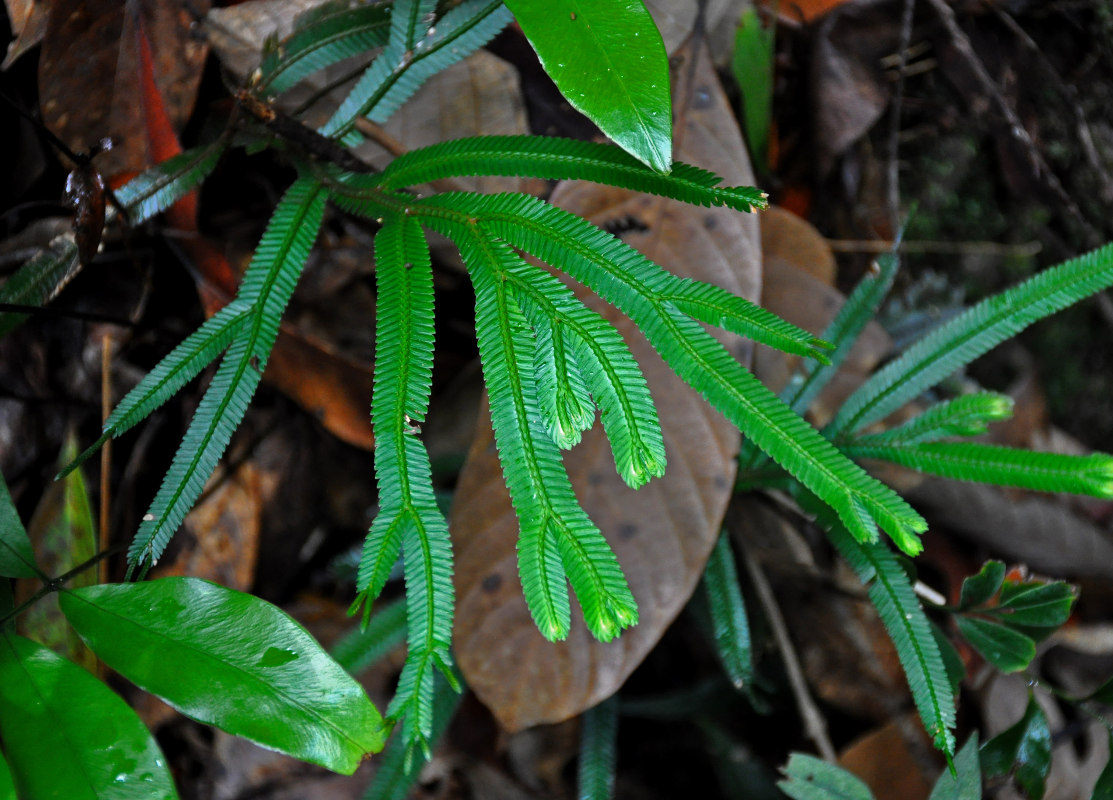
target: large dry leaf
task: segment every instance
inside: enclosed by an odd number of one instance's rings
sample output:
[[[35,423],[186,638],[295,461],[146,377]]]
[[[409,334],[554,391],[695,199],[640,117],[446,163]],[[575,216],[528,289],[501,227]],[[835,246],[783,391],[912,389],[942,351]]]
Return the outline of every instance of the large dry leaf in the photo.
[[[455,651],[468,684],[509,731],[570,718],[613,694],[652,648],[686,602],[699,579],[731,494],[740,433],[670,371],[631,324],[595,298],[587,301],[617,325],[644,370],[661,416],[669,464],[666,476],[633,493],[616,475],[610,450],[598,424],[564,460],[583,507],[610,540],[640,608],[640,624],[607,645],[591,639],[575,608],[572,631],[566,643],[550,643],[536,630],[523,600],[516,564],[517,523],[504,486],[488,421],[484,418],[460,479],[451,524],[457,547],[458,616]],[[756,299],[761,285],[756,219],[722,209],[700,209],[624,191],[577,184],[561,184],[551,200],[602,225],[620,223],[628,242],[668,268]],[[680,69],[673,81],[677,114],[676,157],[717,171],[732,185],[753,183],[741,135],[706,55],[685,48],[672,59]],[[736,337],[721,335],[721,340],[744,359],[751,348]]]

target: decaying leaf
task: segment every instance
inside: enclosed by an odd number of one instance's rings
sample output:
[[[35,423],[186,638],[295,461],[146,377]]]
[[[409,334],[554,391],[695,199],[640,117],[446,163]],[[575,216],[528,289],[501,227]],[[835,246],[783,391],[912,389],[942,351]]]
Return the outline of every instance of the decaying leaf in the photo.
[[[732,487],[740,434],[667,368],[630,322],[600,302],[587,301],[618,327],[644,370],[660,414],[669,462],[667,475],[634,493],[616,476],[608,443],[597,424],[564,459],[579,500],[610,541],[640,607],[640,624],[607,645],[592,639],[580,620],[565,643],[551,644],[536,630],[524,602],[517,573],[515,546],[518,528],[503,482],[488,421],[483,419],[459,483],[451,524],[457,546],[458,616],[455,651],[468,684],[508,730],[569,718],[611,695],[651,649],[690,597],[716,538]],[[553,193],[552,202],[620,232],[626,241],[667,267],[756,300],[760,283],[757,220],[722,209],[699,209],[624,191],[564,183]],[[716,171],[732,186],[754,182],[741,136],[705,52],[684,47],[672,60],[681,67],[675,79],[676,157]],[[752,349],[736,337],[720,338],[744,360]]]

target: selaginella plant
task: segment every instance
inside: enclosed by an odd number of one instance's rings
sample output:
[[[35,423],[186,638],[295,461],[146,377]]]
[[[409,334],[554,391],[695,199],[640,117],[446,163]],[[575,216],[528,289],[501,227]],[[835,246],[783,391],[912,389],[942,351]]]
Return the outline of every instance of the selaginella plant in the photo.
[[[570,584],[592,635],[607,641],[637,622],[638,610],[608,541],[579,506],[560,458],[600,416],[620,478],[635,489],[666,471],[659,419],[641,370],[614,328],[529,255],[610,302],[633,321],[670,367],[745,434],[742,462],[749,486],[787,485],[828,527],[833,542],[860,575],[892,634],[928,731],[948,757],[955,751],[953,693],[923,611],[881,530],[907,555],[916,555],[926,523],[900,496],[854,463],[853,458],[882,458],[944,476],[1113,496],[1113,459],[1025,453],[943,439],[976,433],[1009,410],[1003,397],[981,393],[935,405],[901,426],[879,433],[871,427],[961,366],[1028,324],[1113,283],[1113,252],[1107,248],[1070,262],[976,308],[924,339],[862,386],[822,433],[801,416],[880,302],[896,268],[894,256],[860,286],[822,340],[717,287],[676,276],[586,220],[526,194],[416,193],[414,187],[447,178],[485,174],[587,180],[746,213],[765,207],[765,195],[753,187],[728,187],[707,170],[671,161],[668,64],[659,33],[642,4],[467,0],[444,7],[431,0],[397,0],[394,4],[330,2],[302,16],[287,39],[268,43],[261,63],[239,95],[239,123],[220,139],[160,164],[116,193],[132,225],[149,219],[204,181],[228,146],[275,147],[298,171],[273,213],[234,298],[163,359],[115,408],[98,440],[68,471],[107,440],[133,428],[213,362],[220,362],[128,553],[131,577],[141,576],[158,560],[220,461],[264,373],[286,308],[329,207],[373,221],[377,297],[372,408],[379,510],[364,544],[354,608],[368,612],[401,557],[406,585],[407,658],[386,719],[399,722],[403,747],[427,749],[434,732],[435,674],[458,686],[451,653],[454,606],[452,543],[434,496],[429,459],[418,433],[429,407],[434,341],[434,291],[427,230],[444,235],[458,247],[474,289],[476,335],[504,477],[520,521],[519,570],[525,599],[541,634],[558,641],[570,631]],[[161,579],[63,592],[62,610],[103,661],[191,716],[336,770],[351,771],[360,755],[381,749],[385,728],[368,702],[321,710],[295,684],[312,670],[320,684],[349,687],[335,665],[287,617],[257,599],[189,579]],[[353,155],[361,119],[383,122],[429,77],[483,46],[515,17],[562,93],[619,146],[534,136],[463,138],[409,152],[376,172]],[[330,119],[317,131],[279,110],[282,95],[316,72],[356,54],[377,53]],[[254,682],[236,685],[250,697],[281,697],[227,718],[226,697],[197,697],[200,682],[187,675],[159,675],[152,659],[166,646],[192,647],[215,639],[195,673],[206,678],[245,669]],[[807,371],[778,398],[704,329],[712,325],[809,360]],[[66,239],[30,262],[2,289],[8,302],[42,302],[46,287],[76,264],[77,246]],[[49,591],[62,585],[39,572],[14,520],[5,529],[5,576],[41,578]],[[43,771],[20,753],[19,723],[0,712],[0,735],[15,770]],[[274,621],[253,628],[247,656],[210,631],[234,628],[253,615]],[[9,633],[0,667],[30,675],[31,646]],[[315,713],[329,733],[324,750],[307,748],[304,717]],[[280,689],[257,665],[290,669]],[[302,722],[301,735],[276,735],[291,714]]]

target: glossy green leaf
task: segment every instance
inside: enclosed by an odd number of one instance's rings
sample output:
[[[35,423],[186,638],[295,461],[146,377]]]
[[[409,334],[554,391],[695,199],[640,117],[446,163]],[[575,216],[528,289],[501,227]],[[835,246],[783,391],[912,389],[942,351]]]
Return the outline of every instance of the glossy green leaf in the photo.
[[[740,689],[749,685],[753,677],[752,651],[749,626],[734,557],[731,548],[728,534],[724,532],[718,539],[709,559],[701,584],[702,589],[706,597],[718,657],[732,683]]]
[[[353,772],[364,757],[382,749],[386,733],[380,715],[351,676],[325,652],[307,631],[280,609],[256,597],[198,579],[177,577],[139,583],[100,585],[62,593],[62,611],[98,656],[110,667],[190,717],[267,747],[345,774]]]
[[[768,167],[768,151],[772,120],[775,26],[764,26],[760,15],[755,8],[748,8],[742,13],[735,39],[731,63],[731,71],[741,93],[742,119],[751,156],[757,168],[762,171]]]
[[[945,768],[933,789],[928,800],[981,800],[981,770],[978,751],[978,737],[976,731],[959,751],[954,760],[954,771]]]
[[[619,703],[615,695],[584,712],[582,720],[577,780],[579,800],[609,800],[614,796]]]
[[[672,130],[670,84],[667,56],[660,33],[641,0],[510,0],[507,4],[538,55],[542,65],[571,105],[590,119],[617,144],[655,170],[668,173],[672,159]]]
[[[1021,719],[1012,726],[985,743],[980,750],[980,765],[987,777],[996,777],[1012,773],[1017,784],[1030,800],[1041,800],[1045,790],[1045,782],[1051,763],[1052,742],[1046,716],[1030,693],[1027,707]]]
[[[28,578],[43,577],[35,562],[31,544],[10,494],[5,480],[0,475],[0,577],[11,578]]]
[[[1113,756],[1111,756],[1098,778],[1095,785],[1091,796],[1091,800],[1113,800]],[[1109,731],[1109,752],[1113,755],[1113,731]]]
[[[169,771],[154,738],[126,703],[87,671],[38,644],[22,637],[9,634],[0,636],[0,737],[20,796],[28,800],[63,798],[70,800],[160,800],[177,797]]]
[[[1078,596],[1076,588],[1064,582],[1039,583],[1035,582],[1022,583],[1006,581],[1002,588],[1000,606],[986,611],[1002,618],[1003,622],[1015,627],[1053,628],[1062,625],[1069,619],[1073,605]]]
[[[15,788],[11,771],[5,758],[0,754],[0,800],[18,800],[15,792]]]
[[[987,603],[1000,590],[1006,571],[1005,565],[1001,561],[991,560],[984,564],[978,574],[965,578],[961,588],[959,605],[960,609],[967,609]]]
[[[874,796],[867,785],[860,779],[845,769],[812,756],[800,753],[792,753],[788,763],[784,768],[786,779],[777,784],[782,791],[794,800],[874,800]]]
[[[992,620],[958,614],[955,619],[960,633],[983,657],[1003,672],[1009,673],[1024,670],[1035,656],[1036,646],[1031,637]]]

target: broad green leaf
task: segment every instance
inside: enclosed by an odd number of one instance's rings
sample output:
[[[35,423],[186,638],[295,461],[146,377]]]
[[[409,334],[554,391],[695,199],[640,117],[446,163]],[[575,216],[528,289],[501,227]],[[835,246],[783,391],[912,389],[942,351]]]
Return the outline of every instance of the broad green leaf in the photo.
[[[986,612],[1000,617],[1002,622],[1015,627],[1053,628],[1064,624],[1068,619],[1077,596],[1077,589],[1069,584],[1062,582],[1043,583],[1006,581],[1002,588],[1000,605]]]
[[[577,781],[578,787],[577,797],[581,800],[609,800],[614,796],[617,736],[619,720],[619,702],[615,695],[583,713],[582,720]]]
[[[9,492],[6,481],[0,475],[0,578],[27,578],[44,577],[36,565],[30,541]]]
[[[978,737],[976,731],[957,754],[954,760],[954,771],[945,768],[932,791],[929,800],[981,800],[981,771],[978,752]]]
[[[957,615],[955,620],[961,634],[979,653],[1000,670],[1007,673],[1021,671],[1027,667],[1036,654],[1036,646],[1032,638],[995,621],[964,615]]]
[[[594,122],[611,140],[658,172],[669,172],[672,160],[672,124],[668,60],[660,33],[641,0],[511,0],[508,5],[546,70],[570,104]]]
[[[64,234],[55,238],[39,253],[26,262],[0,286],[0,303],[29,306],[41,306],[56,296],[61,290],[80,270],[77,246],[71,234]],[[0,337],[4,336],[23,322],[29,315],[19,312],[5,311],[0,313]]]
[[[874,800],[873,794],[862,780],[845,769],[812,756],[800,753],[792,753],[787,765],[783,769],[787,780],[779,781],[777,786],[794,800]]]
[[[965,578],[962,585],[960,593],[959,607],[964,610],[985,604],[1000,590],[1006,571],[1003,561],[992,560],[985,563],[978,574]]]
[[[106,584],[61,593],[62,611],[94,651],[109,667],[190,717],[272,749],[350,775],[364,757],[382,749],[386,733],[381,717],[354,679],[322,649],[312,636],[286,613],[259,598],[198,579],[178,577],[138,583]]]
[[[70,800],[160,800],[177,797],[173,783],[155,739],[127,704],[87,671],[38,644],[13,634],[0,635],[0,736],[20,796],[28,800],[63,798]]]
[[[6,759],[0,754],[0,800],[18,800],[16,793],[12,775]]]
[[[768,149],[772,118],[775,25],[765,26],[755,8],[747,8],[742,14],[735,38],[731,64],[733,76],[741,92],[742,118],[751,155],[760,172],[768,168]]]
[[[1091,796],[1091,800],[1113,800],[1113,756],[1111,756],[1098,778],[1095,785]],[[1113,730],[1108,732],[1109,740],[1109,751],[1113,755]]]
[[[1030,693],[1028,705],[1021,719],[1011,727],[986,742],[980,750],[981,767],[987,778],[1012,774],[1019,786],[1030,800],[1040,800],[1044,795],[1046,778],[1050,768],[1052,743],[1046,716]]]
[[[749,685],[753,677],[752,653],[749,627],[745,606],[738,579],[737,568],[731,548],[728,534],[724,532],[719,537],[708,561],[701,585],[706,598],[718,657],[733,685],[740,689]]]
[[[912,345],[898,358],[891,361],[854,392],[824,431],[830,437],[854,431],[884,418],[920,394],[1000,343],[1014,336],[1033,323],[1113,284],[1113,245],[1106,246],[1048,269],[1010,289],[990,297],[945,323]]]

